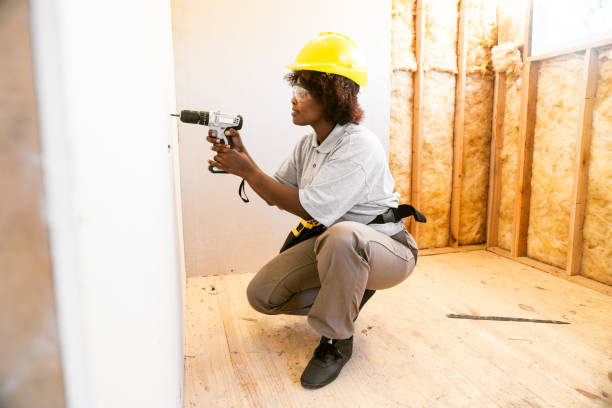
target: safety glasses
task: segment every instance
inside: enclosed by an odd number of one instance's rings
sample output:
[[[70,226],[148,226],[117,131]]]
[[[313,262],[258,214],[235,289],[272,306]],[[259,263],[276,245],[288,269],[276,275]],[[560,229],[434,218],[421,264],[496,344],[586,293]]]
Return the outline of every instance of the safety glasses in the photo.
[[[294,84],[292,88],[292,93],[293,97],[297,100],[298,103],[303,101],[307,99],[311,96],[307,89],[302,86],[298,84]]]

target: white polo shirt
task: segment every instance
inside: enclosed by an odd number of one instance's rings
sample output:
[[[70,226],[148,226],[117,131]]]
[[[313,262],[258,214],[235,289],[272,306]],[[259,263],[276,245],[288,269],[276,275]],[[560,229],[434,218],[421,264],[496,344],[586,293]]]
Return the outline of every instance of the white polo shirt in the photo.
[[[315,220],[328,227],[342,221],[354,221],[366,224],[390,208],[398,208],[399,194],[394,191],[394,182],[389,169],[384,150],[378,138],[371,132],[362,126],[349,123],[343,126],[337,125],[320,146],[314,132],[304,135],[291,153],[274,175],[276,180],[286,185],[299,189],[299,198],[303,207]],[[369,225],[376,230],[390,236],[403,230],[403,221],[395,223]]]

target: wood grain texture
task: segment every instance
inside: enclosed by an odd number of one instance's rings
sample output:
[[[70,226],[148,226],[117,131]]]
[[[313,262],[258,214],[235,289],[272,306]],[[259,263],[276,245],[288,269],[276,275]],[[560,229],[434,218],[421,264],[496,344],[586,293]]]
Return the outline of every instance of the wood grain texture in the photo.
[[[581,97],[579,108],[579,117],[574,166],[574,177],[570,202],[571,206],[568,241],[568,250],[566,271],[570,276],[579,274],[582,261],[583,231],[587,188],[593,116],[593,112],[597,88],[599,68],[599,58],[596,50],[588,49],[585,54],[580,93]]]
[[[420,258],[414,274],[400,285],[377,293],[368,303],[357,320],[353,356],[335,382],[315,392],[303,389],[298,380],[319,338],[302,317],[262,315],[251,310],[243,293],[253,275],[247,274],[218,277],[195,277],[188,280],[188,350],[186,373],[185,407],[363,406],[378,407],[405,406],[445,407],[476,406],[481,407],[604,407],[612,404],[612,384],[607,377],[612,368],[609,352],[612,341],[612,298],[487,251],[473,251]],[[445,318],[449,314],[493,315],[569,321],[571,325],[547,325],[518,322],[472,321]]]
[[[498,71],[495,75],[492,128],[491,149],[489,175],[489,192],[487,214],[487,247],[495,247],[498,245],[499,218],[501,195],[501,182],[502,168],[501,154],[503,147],[503,136],[504,132],[503,128],[506,100],[506,74]]]
[[[521,76],[521,98],[519,124],[519,148],[516,191],[513,223],[513,234],[511,251],[514,256],[525,256],[527,245],[527,227],[528,229],[531,186],[531,167],[533,155],[533,138],[535,123],[538,63],[528,63],[527,59],[530,55],[531,43],[533,0],[528,0],[525,15],[525,20],[523,43],[523,68]]]
[[[416,6],[415,41],[415,52],[417,67],[414,77],[413,93],[414,91],[413,108],[412,156],[411,163],[412,167],[411,171],[412,177],[411,191],[412,199],[412,205],[420,210],[421,206],[422,170],[422,162],[421,162],[423,146],[423,109],[422,105],[424,84],[423,47],[424,35],[423,0],[417,0]],[[411,218],[410,231],[420,247],[420,225]]]
[[[465,120],[465,111],[466,63],[466,55],[467,37],[466,33],[468,20],[467,11],[468,9],[467,0],[460,0],[460,7],[458,27],[457,48],[457,59],[458,71],[456,81],[455,112],[453,147],[453,164],[450,221],[450,228],[449,245],[453,247],[458,247],[459,243],[459,238],[461,207],[461,198],[463,175],[463,151]]]

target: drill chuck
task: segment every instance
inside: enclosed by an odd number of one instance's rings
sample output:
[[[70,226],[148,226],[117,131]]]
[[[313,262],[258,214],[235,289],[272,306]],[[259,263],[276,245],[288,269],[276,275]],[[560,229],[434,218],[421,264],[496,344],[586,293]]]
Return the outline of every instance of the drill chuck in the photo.
[[[200,111],[182,110],[180,116],[180,120],[185,123],[199,124],[201,125],[208,126],[209,120],[209,112],[205,111]]]

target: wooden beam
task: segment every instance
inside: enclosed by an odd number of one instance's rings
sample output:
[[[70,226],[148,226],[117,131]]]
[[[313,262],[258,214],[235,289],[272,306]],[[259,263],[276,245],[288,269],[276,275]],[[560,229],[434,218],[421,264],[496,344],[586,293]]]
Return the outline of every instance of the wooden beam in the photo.
[[[459,18],[457,51],[458,71],[456,82],[455,113],[454,129],[453,152],[453,168],[452,183],[451,204],[450,223],[449,246],[457,248],[459,245],[460,217],[461,202],[462,182],[464,174],[463,169],[463,151],[465,112],[466,59],[467,35],[466,36],[467,20],[467,2],[470,0],[461,0],[460,5],[460,14]]]
[[[430,248],[419,250],[419,256],[427,256],[443,254],[449,253],[466,252],[481,250],[485,250],[487,249],[485,244],[476,244],[474,245],[464,245],[456,247],[452,247]]]
[[[579,112],[579,121],[574,168],[574,181],[572,189],[572,203],[568,244],[568,255],[566,271],[570,276],[579,274],[582,262],[583,228],[588,179],[588,169],[590,154],[591,137],[594,102],[597,89],[599,65],[597,50],[589,49],[585,52],[581,91],[581,98]]]
[[[569,48],[549,53],[529,57],[528,61],[532,62],[535,61],[540,61],[557,57],[578,52],[585,51],[589,49],[605,47],[605,46],[612,45],[612,38],[602,40]]]
[[[517,166],[517,177],[514,212],[512,246],[511,251],[514,256],[526,256],[531,192],[531,181],[534,135],[536,111],[538,63],[529,63],[525,65],[522,78],[521,101],[521,106],[519,124],[519,154]]]
[[[528,61],[531,45],[531,35],[533,0],[530,0],[527,8],[524,38],[523,68],[521,78],[521,96],[519,126],[519,154],[517,166],[517,178],[513,224],[513,235],[511,251],[514,256],[522,256],[526,254],[527,244],[527,236],[531,190],[531,172],[533,153],[533,141],[536,111],[537,85],[538,63]]]
[[[413,126],[412,145],[412,172],[411,185],[412,205],[420,210],[422,180],[421,171],[422,167],[421,162],[423,143],[422,137],[423,123],[422,107],[423,89],[424,70],[423,63],[423,41],[425,30],[425,20],[423,14],[424,10],[423,5],[423,0],[417,0],[416,8],[415,39],[415,53],[417,65],[417,69],[414,76]],[[411,217],[410,231],[418,244],[419,241],[419,224]]]
[[[495,79],[492,131],[489,179],[489,191],[487,215],[487,247],[496,247],[498,244],[498,238],[499,216],[501,196],[501,182],[502,168],[501,153],[503,146],[503,139],[506,93],[506,72],[496,72]]]

